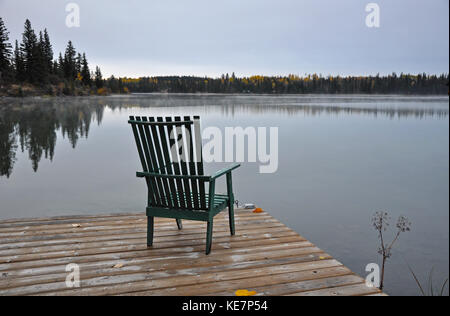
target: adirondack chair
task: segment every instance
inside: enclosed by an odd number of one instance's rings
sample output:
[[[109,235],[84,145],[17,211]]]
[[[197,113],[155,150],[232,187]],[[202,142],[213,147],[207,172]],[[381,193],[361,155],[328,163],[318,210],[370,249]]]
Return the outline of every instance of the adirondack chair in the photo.
[[[146,209],[147,221],[147,246],[152,248],[154,231],[154,218],[158,217],[176,219],[178,229],[182,229],[182,220],[207,221],[206,254],[210,254],[211,248],[214,216],[228,207],[231,236],[235,234],[234,213],[234,199],[232,183],[232,171],[238,168],[240,164],[234,164],[228,168],[221,170],[210,176],[204,175],[200,121],[200,117],[194,116],[192,120],[189,116],[183,117],[167,118],[157,117],[138,117],[130,116],[129,122],[132,128],[143,170],[135,174],[140,178],[145,178],[148,189],[148,204]],[[227,194],[216,194],[215,189],[216,180],[226,175],[227,189]]]

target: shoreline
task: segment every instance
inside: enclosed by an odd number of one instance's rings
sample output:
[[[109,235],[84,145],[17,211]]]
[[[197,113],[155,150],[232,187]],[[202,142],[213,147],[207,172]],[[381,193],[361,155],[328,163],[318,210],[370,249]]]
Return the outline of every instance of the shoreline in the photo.
[[[325,92],[321,93],[307,93],[303,94],[295,93],[238,93],[218,93],[198,92],[194,93],[172,92],[132,92],[128,93],[124,93],[120,94],[116,93],[101,94],[91,93],[70,95],[62,94],[58,95],[42,94],[37,94],[21,96],[15,95],[0,94],[0,99],[25,99],[40,98],[44,99],[59,98],[73,98],[96,97],[116,97],[139,96],[153,95],[162,96],[254,96],[277,97],[290,97],[288,96],[296,97],[319,96],[342,97],[406,97],[435,98],[448,98],[450,95],[446,94],[408,94],[394,93],[390,94],[382,93],[328,93]]]

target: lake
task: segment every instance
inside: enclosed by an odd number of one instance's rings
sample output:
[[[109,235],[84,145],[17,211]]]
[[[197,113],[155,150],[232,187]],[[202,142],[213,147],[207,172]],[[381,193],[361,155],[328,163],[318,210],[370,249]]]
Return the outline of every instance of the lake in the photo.
[[[146,203],[146,183],[134,176],[140,165],[131,129],[127,122],[129,115],[156,116],[201,115],[202,130],[208,127],[279,127],[279,164],[277,172],[270,174],[259,174],[259,163],[245,163],[234,175],[235,196],[242,203],[255,203],[345,264],[356,273],[366,276],[365,265],[374,262],[379,263],[377,234],[370,221],[375,211],[387,211],[392,217],[392,230],[398,216],[406,215],[412,223],[412,231],[402,235],[387,266],[386,292],[393,295],[416,295],[420,293],[407,267],[408,262],[425,284],[433,268],[435,284],[442,283],[449,273],[449,97],[389,96],[334,96],[314,95],[296,96],[137,94],[105,97],[0,99],[0,219],[78,214],[144,212]],[[215,163],[206,165],[207,173],[227,165]],[[221,183],[218,190],[225,191],[225,186]],[[391,240],[394,230],[386,234]]]

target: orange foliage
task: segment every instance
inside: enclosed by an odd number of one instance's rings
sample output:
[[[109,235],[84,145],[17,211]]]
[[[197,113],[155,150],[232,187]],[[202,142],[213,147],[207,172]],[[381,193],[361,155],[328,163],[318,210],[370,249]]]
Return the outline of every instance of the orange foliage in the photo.
[[[257,292],[256,291],[242,290],[237,290],[235,293],[236,296],[253,296],[257,294]]]
[[[108,93],[107,89],[105,88],[101,88],[97,90],[97,94],[103,96],[107,95]]]

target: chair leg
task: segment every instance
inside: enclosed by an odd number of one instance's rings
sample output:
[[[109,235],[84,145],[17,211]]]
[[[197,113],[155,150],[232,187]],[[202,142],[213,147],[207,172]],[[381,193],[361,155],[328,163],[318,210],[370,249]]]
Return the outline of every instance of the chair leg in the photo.
[[[206,246],[206,255],[209,255],[211,251],[212,242],[213,224],[213,220],[209,221],[208,221],[207,225],[207,229]]]
[[[227,192],[229,201],[228,202],[229,218],[229,222],[231,234],[233,236],[235,235],[235,231],[234,212],[234,198],[232,182],[232,176],[231,172],[229,172],[226,177],[227,177]]]
[[[147,247],[152,247],[153,243],[154,229],[154,217],[149,217],[151,216],[147,217]]]
[[[179,230],[182,230],[183,228],[182,224],[182,220],[180,219],[176,219],[177,225]]]
[[[235,228],[234,211],[234,203],[230,200],[228,207],[229,215],[229,223],[231,235],[234,236],[235,234]]]

